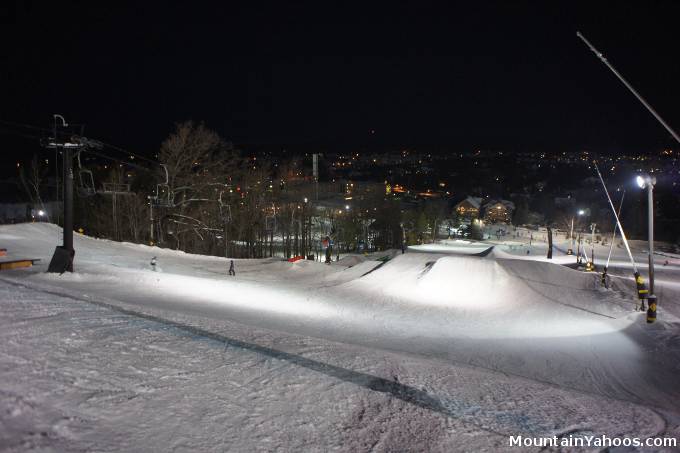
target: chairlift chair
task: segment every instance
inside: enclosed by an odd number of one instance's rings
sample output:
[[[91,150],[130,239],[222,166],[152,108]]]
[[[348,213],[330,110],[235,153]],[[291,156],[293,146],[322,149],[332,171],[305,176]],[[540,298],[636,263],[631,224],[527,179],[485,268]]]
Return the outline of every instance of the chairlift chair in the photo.
[[[277,227],[276,214],[276,208],[275,203],[272,202],[272,214],[270,215],[266,215],[265,218],[265,229],[267,232],[271,232],[275,231]]]
[[[230,204],[225,204],[222,199],[222,194],[223,196],[224,191],[220,191],[218,199],[219,206],[220,212],[220,217],[223,222],[229,223],[232,221],[231,208]]]
[[[77,156],[78,172],[78,184],[77,191],[80,197],[89,197],[95,195],[96,193],[95,185],[94,184],[93,173],[88,169],[83,168],[81,162],[80,152],[78,152],[76,158]]]
[[[220,205],[220,213],[221,217],[224,222],[229,223],[232,221],[231,206],[229,205]]]
[[[155,207],[164,207],[169,208],[174,207],[174,192],[170,189],[169,182],[169,177],[166,165],[160,164],[163,168],[165,172],[165,182],[156,185],[156,191],[155,196],[151,197],[151,201]]]
[[[152,202],[155,207],[171,208],[175,206],[174,201],[174,193],[172,192],[167,184],[157,184],[156,193],[151,199]]]

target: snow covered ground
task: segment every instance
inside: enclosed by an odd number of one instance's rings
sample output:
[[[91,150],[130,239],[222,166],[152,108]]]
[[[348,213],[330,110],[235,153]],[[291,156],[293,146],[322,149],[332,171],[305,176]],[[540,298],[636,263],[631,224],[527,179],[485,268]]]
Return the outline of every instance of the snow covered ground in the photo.
[[[553,263],[545,262],[538,244],[529,256],[518,245],[498,244],[485,256],[470,256],[489,245],[445,243],[429,249],[347,257],[330,265],[306,261],[290,263],[274,259],[236,260],[236,277],[226,276],[229,260],[76,236],[76,273],[59,276],[44,272],[55,245],[60,244],[60,229],[47,223],[0,226],[0,246],[9,249],[7,258],[42,258],[36,267],[0,273],[0,451],[167,451],[509,451],[509,436],[563,436],[585,434],[638,437],[680,435],[680,323],[671,302],[678,304],[680,266],[671,263],[662,270],[659,322],[647,326],[625,278],[611,290],[600,288],[598,275],[579,272],[557,264],[574,259],[558,253]],[[626,275],[625,256],[616,252],[622,276]],[[150,270],[150,257],[158,256],[158,272]]]

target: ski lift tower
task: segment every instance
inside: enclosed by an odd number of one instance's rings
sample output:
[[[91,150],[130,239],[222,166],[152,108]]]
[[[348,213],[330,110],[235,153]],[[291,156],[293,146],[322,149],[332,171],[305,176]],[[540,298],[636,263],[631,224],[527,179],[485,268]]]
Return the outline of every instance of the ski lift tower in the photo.
[[[63,233],[63,245],[57,246],[49,265],[48,272],[56,273],[73,272],[73,264],[75,252],[73,246],[73,184],[74,180],[73,163],[73,151],[82,149],[85,145],[82,141],[67,139],[62,139],[58,136],[57,131],[58,125],[57,121],[61,120],[61,127],[68,128],[68,124],[62,115],[53,114],[53,135],[43,144],[45,148],[52,149],[61,150],[63,158],[63,181],[64,195],[63,200],[64,204],[63,209],[64,216]]]

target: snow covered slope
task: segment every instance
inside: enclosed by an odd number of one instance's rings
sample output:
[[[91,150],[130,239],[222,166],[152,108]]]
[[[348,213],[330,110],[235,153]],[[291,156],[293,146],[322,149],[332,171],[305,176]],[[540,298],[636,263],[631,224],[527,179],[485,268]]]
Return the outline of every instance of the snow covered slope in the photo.
[[[471,409],[465,405],[446,410],[448,399],[472,401],[491,400],[480,413],[502,435],[519,431],[546,433],[567,428],[567,416],[551,409],[553,393],[566,400],[588,394],[580,409],[571,409],[576,416],[597,418],[598,407],[614,403],[638,410],[652,410],[664,431],[676,430],[680,393],[677,377],[680,360],[680,336],[677,319],[661,307],[658,324],[647,326],[631,293],[600,288],[597,275],[582,273],[554,263],[523,259],[495,250],[485,257],[416,252],[350,256],[331,265],[306,261],[291,263],[275,259],[236,260],[236,277],[226,275],[229,261],[140,245],[123,244],[76,235],[76,273],[59,276],[44,273],[53,250],[60,241],[60,228],[47,224],[0,226],[0,247],[7,247],[10,257],[42,258],[42,263],[31,269],[2,272],[0,285],[5,285],[4,296],[39,301],[36,310],[49,312],[65,304],[75,309],[90,301],[109,307],[124,307],[126,316],[153,313],[154,321],[177,320],[183,327],[188,319],[210,338],[210,333],[229,327],[240,341],[255,330],[290,346],[290,352],[315,351],[318,344],[321,365],[309,365],[316,373],[327,363],[340,363],[343,370],[362,371],[352,381],[363,382],[365,372],[394,382],[394,363],[410,363],[397,371],[399,382],[410,380],[415,388],[431,386],[429,393],[406,402],[450,418],[462,419]],[[595,432],[634,432],[642,427],[624,426],[612,408],[598,424],[586,424]],[[540,413],[535,421],[523,427],[516,421],[527,415],[529,401]],[[248,382],[239,392],[251,391],[261,385],[246,375],[230,377],[231,381]],[[471,371],[482,374],[461,384],[444,376],[448,373],[459,375]],[[310,397],[297,390],[298,410],[314,410]],[[24,353],[19,342],[4,350],[10,368],[15,356]],[[502,407],[514,422],[505,425],[488,413]],[[285,372],[292,380],[299,362],[286,360]],[[392,357],[389,367],[365,367],[366,363],[380,363],[380,357]],[[15,307],[19,320],[30,317],[26,303]],[[40,294],[51,293],[59,304],[50,306]],[[351,404],[338,412],[341,419],[357,408]],[[156,255],[161,272],[152,271],[148,263]],[[328,385],[342,371],[322,379],[321,387]],[[484,396],[475,394],[479,382],[486,382]],[[211,354],[195,358],[209,367]],[[531,393],[518,390],[529,384],[538,386]],[[155,351],[158,361],[169,359],[163,351]],[[17,320],[4,314],[5,328]],[[136,336],[125,336],[123,344],[138,341]],[[326,399],[317,410],[327,416]],[[251,414],[251,422],[261,427],[263,422]],[[385,263],[374,260],[384,255],[393,258]],[[423,369],[440,377],[432,382]],[[452,441],[441,433],[436,442]],[[413,391],[397,388],[393,395]],[[276,341],[266,347],[278,350]],[[301,446],[292,441],[284,447]],[[19,377],[6,375],[12,383]]]

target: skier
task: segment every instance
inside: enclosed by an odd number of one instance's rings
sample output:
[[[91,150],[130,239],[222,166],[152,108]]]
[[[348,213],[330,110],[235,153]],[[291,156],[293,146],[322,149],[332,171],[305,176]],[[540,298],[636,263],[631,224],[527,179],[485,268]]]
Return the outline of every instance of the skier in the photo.
[[[156,271],[157,259],[157,257],[155,256],[153,257],[152,258],[150,264],[153,271]]]
[[[232,259],[230,262],[230,265],[228,273],[231,276],[235,276],[235,271],[234,262]]]

